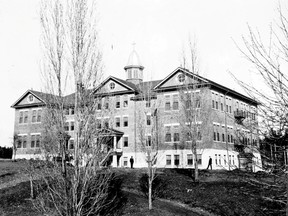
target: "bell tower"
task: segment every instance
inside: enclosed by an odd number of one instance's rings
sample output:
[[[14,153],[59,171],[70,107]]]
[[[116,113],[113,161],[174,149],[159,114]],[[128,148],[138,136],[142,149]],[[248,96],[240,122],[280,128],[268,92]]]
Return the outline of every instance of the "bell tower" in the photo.
[[[140,59],[138,54],[135,50],[135,42],[133,45],[133,51],[130,53],[127,64],[124,68],[124,69],[126,73],[126,81],[133,83],[136,85],[142,82],[143,80],[143,72],[144,68],[141,64]]]

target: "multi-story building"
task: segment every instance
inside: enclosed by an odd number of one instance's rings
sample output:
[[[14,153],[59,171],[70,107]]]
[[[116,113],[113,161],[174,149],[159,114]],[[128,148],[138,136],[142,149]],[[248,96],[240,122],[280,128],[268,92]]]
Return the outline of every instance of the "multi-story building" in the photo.
[[[149,146],[154,138],[156,129],[157,137],[157,148],[159,152],[157,162],[159,167],[176,168],[193,168],[195,162],[192,150],[192,142],[194,138],[197,148],[197,162],[200,169],[205,169],[211,156],[213,163],[213,169],[224,169],[250,166],[254,171],[261,168],[261,159],[258,149],[258,143],[257,102],[251,98],[180,67],[171,72],[168,76],[161,80],[143,81],[144,68],[141,64],[137,53],[134,49],[129,57],[128,63],[124,68],[127,78],[124,80],[111,76],[106,79],[94,90],[94,94],[102,98],[97,105],[99,127],[104,126],[113,130],[114,137],[109,157],[113,167],[124,167],[129,166],[129,158],[133,155],[135,168],[147,166],[145,156],[141,147],[144,143]],[[16,158],[28,158],[41,156],[41,136],[43,132],[41,125],[41,111],[46,105],[47,94],[40,92],[29,90],[12,105],[15,110],[15,133],[19,137],[17,145]],[[73,134],[74,128],[74,110],[71,106],[66,113],[66,123],[65,128],[71,136],[67,147],[73,150],[74,146]],[[110,112],[105,113],[109,106]]]

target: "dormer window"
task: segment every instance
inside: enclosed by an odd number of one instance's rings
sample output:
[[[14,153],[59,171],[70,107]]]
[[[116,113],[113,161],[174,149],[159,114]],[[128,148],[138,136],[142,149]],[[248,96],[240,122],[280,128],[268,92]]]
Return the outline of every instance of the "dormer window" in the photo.
[[[185,81],[185,75],[183,74],[179,74],[178,76],[178,80],[181,84],[182,83]]]
[[[111,82],[110,84],[110,88],[112,91],[115,87],[115,83]]]

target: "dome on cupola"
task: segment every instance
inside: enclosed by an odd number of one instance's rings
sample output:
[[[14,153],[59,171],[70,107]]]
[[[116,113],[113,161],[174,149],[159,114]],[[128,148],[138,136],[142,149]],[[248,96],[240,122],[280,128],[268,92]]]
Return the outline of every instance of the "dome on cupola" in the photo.
[[[133,50],[129,56],[127,64],[125,67],[125,68],[128,67],[143,67],[140,60],[138,53],[134,50]]]
[[[134,50],[130,53],[127,64],[124,68],[124,69],[126,72],[126,81],[131,82],[135,84],[139,84],[143,79],[143,72],[144,68],[141,63],[138,53],[135,50],[135,48],[132,49]]]

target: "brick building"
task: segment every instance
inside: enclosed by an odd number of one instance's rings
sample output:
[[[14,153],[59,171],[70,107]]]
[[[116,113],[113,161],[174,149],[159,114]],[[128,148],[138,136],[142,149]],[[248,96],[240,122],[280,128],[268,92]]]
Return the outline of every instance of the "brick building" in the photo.
[[[244,168],[249,168],[255,171],[261,168],[261,158],[258,149],[258,140],[257,105],[256,101],[233,90],[179,67],[162,80],[143,81],[144,68],[141,64],[137,52],[133,50],[124,69],[126,74],[126,81],[112,76],[106,79],[94,90],[94,94],[103,99],[97,105],[97,110],[99,122],[99,127],[104,126],[113,130],[114,136],[112,145],[113,149],[106,158],[110,158],[113,167],[124,167],[129,166],[129,159],[132,155],[135,161],[134,167],[141,167],[146,166],[145,155],[140,149],[144,139],[147,146],[151,145],[153,138],[152,130],[154,130],[153,121],[157,128],[157,142],[159,154],[157,162],[159,167],[176,168],[174,167],[189,168],[194,167],[195,161],[191,149],[191,142],[189,138],[189,128],[195,128],[197,139],[197,162],[200,169],[207,168],[209,157],[213,159],[213,169]],[[42,110],[45,109],[47,94],[40,92],[29,90],[12,105],[15,110],[15,133],[20,137],[17,143],[16,158],[29,158],[41,156],[41,136],[43,132],[41,125]],[[74,146],[73,136],[74,126],[74,110],[71,106],[66,113],[66,123],[65,128],[71,136],[67,147],[73,150]],[[107,108],[113,112],[104,113]],[[189,119],[193,118],[193,123]],[[189,99],[185,98],[188,94]]]

